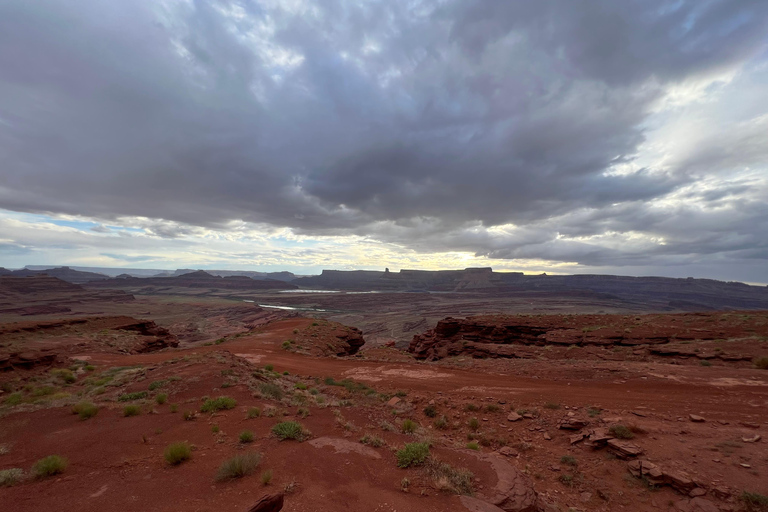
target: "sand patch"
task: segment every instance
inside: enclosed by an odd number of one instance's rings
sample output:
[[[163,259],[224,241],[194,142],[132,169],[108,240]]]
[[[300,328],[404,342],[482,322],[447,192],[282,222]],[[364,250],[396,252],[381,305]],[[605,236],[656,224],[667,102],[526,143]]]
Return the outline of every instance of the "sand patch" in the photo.
[[[340,453],[344,454],[349,453],[354,453],[375,459],[380,459],[381,455],[373,449],[359,443],[340,438],[322,437],[309,441],[309,444],[316,448],[328,447],[332,447],[336,453]]]

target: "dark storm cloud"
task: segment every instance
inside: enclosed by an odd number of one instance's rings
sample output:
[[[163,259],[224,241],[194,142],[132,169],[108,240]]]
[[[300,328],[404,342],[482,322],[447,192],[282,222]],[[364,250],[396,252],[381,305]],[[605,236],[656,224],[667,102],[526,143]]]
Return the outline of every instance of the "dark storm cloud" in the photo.
[[[587,0],[394,2],[114,1],[5,0],[0,8],[0,207],[16,211],[78,214],[105,220],[134,216],[167,220],[143,227],[163,239],[194,235],[198,226],[222,228],[235,219],[288,227],[308,234],[362,234],[424,250],[465,250],[496,257],[527,257],[600,264],[622,258],[622,250],[579,242],[557,242],[558,232],[584,236],[609,232],[648,231],[677,236],[677,230],[664,226],[665,212],[646,210],[644,202],[667,195],[696,181],[715,164],[735,166],[764,159],[765,147],[752,126],[730,140],[744,151],[716,144],[669,169],[644,168],[623,174],[605,172],[634,161],[645,137],[642,125],[669,85],[737,68],[764,48],[768,3],[762,0],[658,1]],[[708,251],[718,230],[681,233],[682,251]],[[521,229],[503,238],[483,230],[512,222]],[[748,205],[734,206],[731,218],[750,223]],[[728,194],[696,195],[703,202],[723,201]],[[671,241],[662,252],[679,246]]]

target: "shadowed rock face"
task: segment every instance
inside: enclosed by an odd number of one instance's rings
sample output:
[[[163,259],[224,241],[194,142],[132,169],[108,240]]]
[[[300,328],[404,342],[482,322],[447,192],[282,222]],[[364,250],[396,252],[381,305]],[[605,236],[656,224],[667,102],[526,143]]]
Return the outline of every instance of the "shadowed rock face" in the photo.
[[[460,319],[448,317],[438,322],[435,328],[413,337],[408,349],[418,359],[436,360],[451,356],[464,355],[482,358],[534,358],[545,347],[591,347],[611,349],[619,346],[651,356],[693,358],[704,360],[715,359],[725,362],[750,361],[755,354],[747,353],[732,353],[719,347],[715,350],[703,349],[691,342],[713,341],[736,337],[768,335],[768,329],[764,321],[766,312],[754,312],[753,314],[699,313],[652,315],[542,315],[482,316]]]

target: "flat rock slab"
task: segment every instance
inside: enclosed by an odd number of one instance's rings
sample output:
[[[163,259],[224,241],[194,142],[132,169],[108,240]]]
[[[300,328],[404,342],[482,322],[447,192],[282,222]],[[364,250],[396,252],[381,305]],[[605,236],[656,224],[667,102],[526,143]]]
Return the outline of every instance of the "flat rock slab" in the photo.
[[[504,510],[494,505],[476,498],[467,496],[461,496],[460,499],[461,504],[470,512],[504,512]]]
[[[284,493],[278,493],[276,494],[269,494],[264,496],[248,509],[248,512],[278,512],[283,509],[284,501]]]
[[[534,512],[538,510],[538,498],[532,482],[527,476],[500,456],[495,454],[478,453],[472,450],[462,451],[473,456],[491,465],[497,476],[498,481],[495,487],[489,491],[492,495],[483,498],[491,504],[506,512]]]
[[[374,459],[380,459],[381,455],[373,449],[356,442],[351,441],[341,438],[322,437],[311,440],[307,443],[316,448],[332,447],[336,453],[354,453]]]

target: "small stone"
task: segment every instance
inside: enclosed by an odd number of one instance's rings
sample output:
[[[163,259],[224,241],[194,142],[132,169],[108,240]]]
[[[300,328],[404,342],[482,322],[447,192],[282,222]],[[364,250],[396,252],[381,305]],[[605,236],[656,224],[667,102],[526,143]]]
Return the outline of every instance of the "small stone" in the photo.
[[[751,468],[751,465],[745,463],[741,463],[740,466],[746,468]]]
[[[704,417],[693,414],[689,414],[689,417],[690,421],[695,422],[704,422],[706,421]]]
[[[750,428],[757,429],[759,428],[759,424],[750,422],[741,422],[741,425]]]
[[[757,442],[761,440],[761,435],[756,435],[752,437],[742,437],[742,441],[746,443],[753,443]]]
[[[521,420],[522,418],[523,417],[515,412],[512,412],[508,415],[507,420],[511,422],[515,422]]]
[[[550,435],[549,434],[545,432],[543,436],[544,439],[546,440],[550,440],[552,439]]]
[[[693,498],[703,496],[707,493],[706,492],[705,490],[699,487],[695,488],[689,492],[689,496]]]
[[[397,397],[393,397],[387,402],[387,406],[391,407],[397,405],[400,401],[401,403],[401,399]]]

